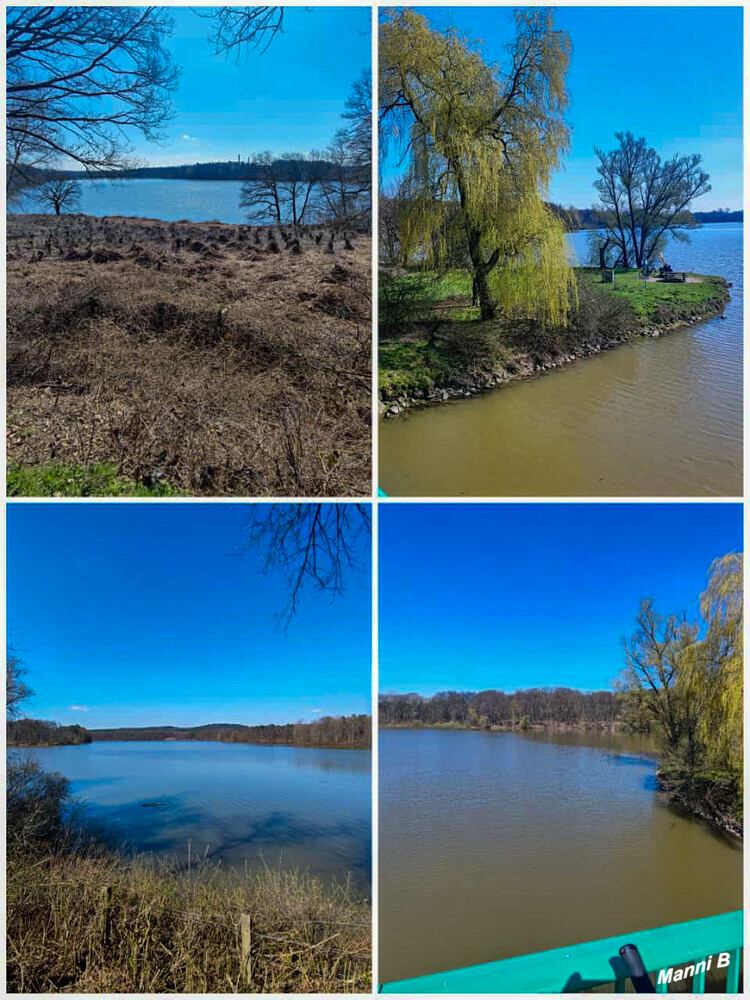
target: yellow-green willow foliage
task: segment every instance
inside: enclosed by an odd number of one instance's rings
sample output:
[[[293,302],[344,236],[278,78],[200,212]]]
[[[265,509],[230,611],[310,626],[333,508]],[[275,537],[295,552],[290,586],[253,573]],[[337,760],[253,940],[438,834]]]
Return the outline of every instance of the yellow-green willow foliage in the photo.
[[[704,747],[708,766],[731,771],[741,785],[743,746],[743,555],[731,553],[714,561],[710,568],[708,586],[701,598],[701,614],[705,621],[705,637],[696,643],[681,665],[679,685],[684,696],[699,709],[698,735]]]
[[[551,10],[528,8],[515,12],[516,36],[508,48],[510,66],[505,71],[484,61],[477,45],[455,30],[435,31],[423,15],[412,9],[390,12],[380,29],[381,150],[396,149],[408,164],[402,190],[407,206],[402,216],[401,244],[408,256],[428,269],[455,258],[457,246],[469,262],[483,320],[493,317],[498,306],[507,314],[530,316],[553,325],[565,324],[575,290],[574,277],[566,256],[563,226],[544,203],[550,177],[569,145],[569,132],[563,116],[568,103],[565,82],[571,48],[566,34],[554,28]]]

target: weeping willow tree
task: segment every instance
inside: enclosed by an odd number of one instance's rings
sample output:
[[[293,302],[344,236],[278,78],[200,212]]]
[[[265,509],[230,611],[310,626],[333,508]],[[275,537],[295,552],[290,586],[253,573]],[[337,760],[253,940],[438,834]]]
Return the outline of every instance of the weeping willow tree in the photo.
[[[741,789],[743,753],[743,555],[730,553],[714,561],[710,568],[708,585],[701,597],[701,612],[705,625],[705,635],[682,661],[678,689],[685,701],[698,709],[699,718],[697,734],[704,750],[706,765],[720,772],[728,772]]]
[[[402,191],[406,204],[401,216],[401,246],[426,268],[436,268],[462,247],[472,274],[474,296],[483,320],[493,319],[499,310],[557,325],[566,323],[575,282],[566,257],[563,227],[544,202],[550,177],[569,145],[569,131],[563,116],[568,102],[565,83],[571,46],[565,33],[554,28],[551,10],[528,8],[515,12],[516,35],[508,47],[509,65],[506,71],[484,61],[478,46],[455,30],[434,31],[424,16],[411,8],[389,12],[380,30],[381,150],[396,149],[406,170]]]
[[[660,742],[663,785],[703,814],[722,820],[731,815],[739,822],[742,814],[743,732],[743,555],[731,552],[714,561],[709,570],[707,588],[701,596],[701,620],[690,622],[682,616],[658,616],[651,601],[643,602],[638,619],[638,631],[625,643],[626,667],[618,686],[624,693],[627,718],[633,729],[644,721]]]

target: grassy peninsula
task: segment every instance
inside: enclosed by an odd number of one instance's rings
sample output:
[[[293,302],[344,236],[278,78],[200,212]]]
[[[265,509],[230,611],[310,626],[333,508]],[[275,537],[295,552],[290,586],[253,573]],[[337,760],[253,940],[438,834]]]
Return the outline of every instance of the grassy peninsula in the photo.
[[[8,491],[12,496],[363,495],[370,486],[370,236],[366,231],[345,233],[326,226],[283,227],[159,221],[141,218],[10,214],[8,218],[8,365]]]
[[[472,276],[468,270],[456,270],[445,273],[402,270],[380,276],[380,350],[379,377],[381,413],[392,417],[412,405],[422,405],[468,395],[541,373],[643,336],[658,336],[675,328],[722,314],[730,296],[726,281],[718,276],[688,274],[685,282],[667,282],[652,277],[646,284],[637,269],[616,270],[614,283],[604,281],[598,268],[575,268],[576,304],[567,326],[545,326],[533,320],[510,315],[483,321],[472,297]]]

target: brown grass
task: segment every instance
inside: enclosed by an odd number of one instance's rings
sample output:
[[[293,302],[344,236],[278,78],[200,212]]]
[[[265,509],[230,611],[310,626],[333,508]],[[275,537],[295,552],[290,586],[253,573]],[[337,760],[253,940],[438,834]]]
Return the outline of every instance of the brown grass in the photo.
[[[333,256],[327,249],[330,233],[312,226],[300,233],[215,223],[164,223],[143,219],[9,215],[8,222],[8,461],[21,465],[109,463],[121,474],[148,486],[163,480],[191,495],[344,496],[370,492],[370,236],[356,235],[347,251],[343,236],[335,235]]]
[[[14,851],[9,854],[7,890],[7,975],[9,992],[60,993],[363,993],[371,991],[370,907],[346,885],[329,889],[313,876],[271,869],[243,875],[201,865],[187,873],[147,864],[105,851],[90,856],[60,852],[38,858]],[[241,914],[250,915],[250,953],[242,950]]]

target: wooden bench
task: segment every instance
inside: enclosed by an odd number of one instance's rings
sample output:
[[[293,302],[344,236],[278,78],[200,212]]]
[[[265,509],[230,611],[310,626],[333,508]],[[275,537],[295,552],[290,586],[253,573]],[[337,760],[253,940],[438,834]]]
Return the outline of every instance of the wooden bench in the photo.
[[[687,272],[673,272],[675,271],[668,272],[660,271],[659,277],[662,281],[669,282],[679,282],[684,283],[687,279]]]

